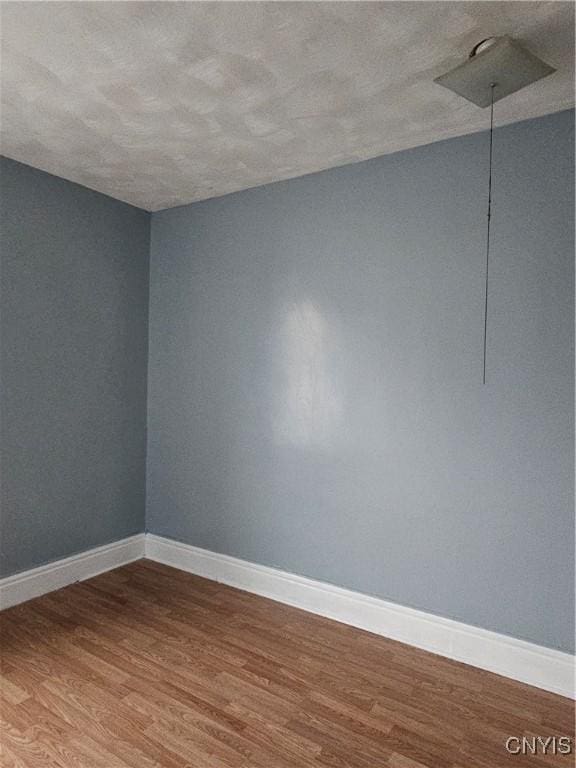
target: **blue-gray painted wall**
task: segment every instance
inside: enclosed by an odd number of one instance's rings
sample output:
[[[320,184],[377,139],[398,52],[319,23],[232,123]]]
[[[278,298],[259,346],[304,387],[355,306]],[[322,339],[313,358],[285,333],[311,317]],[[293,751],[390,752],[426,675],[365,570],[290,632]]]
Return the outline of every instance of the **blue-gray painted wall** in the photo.
[[[487,386],[481,385],[487,134],[477,134],[153,215],[149,392],[148,529],[166,536],[327,581],[556,648],[572,650],[574,621],[573,412],[574,357],[573,112],[567,112],[497,130]],[[12,573],[144,530],[149,214],[23,165],[2,159],[0,182],[2,231],[2,573]]]
[[[154,533],[333,583],[551,647],[571,651],[574,639],[573,393],[574,375],[573,111],[497,129],[495,137],[493,236],[488,331],[488,383],[482,386],[482,341],[488,135],[476,134],[156,214],[152,218],[148,438],[147,526]]]
[[[146,388],[149,237],[150,214],[100,194],[10,160],[0,160],[2,375],[2,458],[1,573],[9,574],[143,531],[145,509]]]

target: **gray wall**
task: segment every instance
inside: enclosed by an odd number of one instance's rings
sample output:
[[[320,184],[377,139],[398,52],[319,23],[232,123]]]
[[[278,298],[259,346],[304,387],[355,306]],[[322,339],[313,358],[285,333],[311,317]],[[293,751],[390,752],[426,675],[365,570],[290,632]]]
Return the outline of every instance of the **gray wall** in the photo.
[[[567,112],[498,129],[495,138],[494,204],[487,385],[482,387],[482,333],[488,136],[481,133],[152,215],[147,526],[154,533],[330,582],[566,651],[573,647],[574,522],[573,515],[573,112]]]
[[[145,498],[146,398],[149,214],[79,186],[3,158],[0,169],[0,206],[2,229],[1,307],[2,311],[2,513],[0,533],[2,573],[6,575],[144,530]]]

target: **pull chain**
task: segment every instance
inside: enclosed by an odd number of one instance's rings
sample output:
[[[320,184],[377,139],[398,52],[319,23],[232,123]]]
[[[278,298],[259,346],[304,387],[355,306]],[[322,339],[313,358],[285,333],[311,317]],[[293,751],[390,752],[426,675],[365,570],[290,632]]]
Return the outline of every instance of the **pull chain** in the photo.
[[[483,350],[483,384],[486,384],[487,335],[488,303],[489,269],[490,239],[491,217],[492,189],[492,171],[493,149],[493,125],[494,103],[494,89],[497,83],[490,83],[491,93],[490,131],[489,150],[489,170],[488,193],[487,229],[486,248],[485,283],[484,329]]]

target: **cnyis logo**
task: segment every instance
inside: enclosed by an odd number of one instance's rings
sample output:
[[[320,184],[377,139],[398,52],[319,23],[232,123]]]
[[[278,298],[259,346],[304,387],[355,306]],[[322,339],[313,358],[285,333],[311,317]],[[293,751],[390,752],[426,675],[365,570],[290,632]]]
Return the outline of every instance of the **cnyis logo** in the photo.
[[[506,740],[505,745],[507,751],[513,755],[567,755],[572,754],[573,748],[572,739],[568,736],[534,736],[528,737],[524,736],[520,737],[511,736]]]

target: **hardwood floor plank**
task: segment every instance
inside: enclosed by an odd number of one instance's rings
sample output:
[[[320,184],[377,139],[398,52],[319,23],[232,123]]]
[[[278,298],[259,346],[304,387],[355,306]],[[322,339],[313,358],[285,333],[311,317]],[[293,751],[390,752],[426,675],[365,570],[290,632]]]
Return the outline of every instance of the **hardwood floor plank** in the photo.
[[[505,750],[508,736],[574,736],[574,702],[236,589],[148,561],[139,561],[5,611],[1,616],[2,768],[322,768],[566,768],[574,764],[574,755],[510,755]]]

